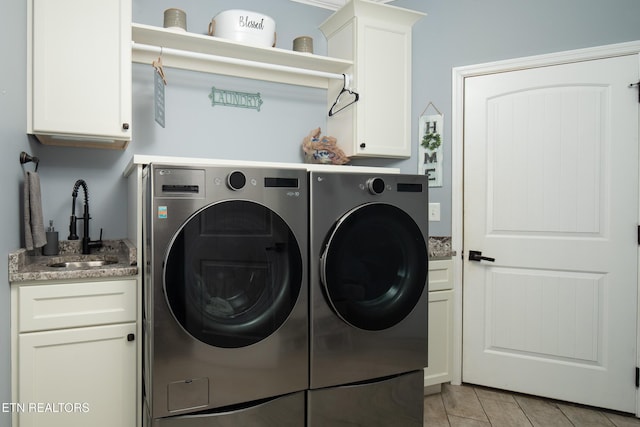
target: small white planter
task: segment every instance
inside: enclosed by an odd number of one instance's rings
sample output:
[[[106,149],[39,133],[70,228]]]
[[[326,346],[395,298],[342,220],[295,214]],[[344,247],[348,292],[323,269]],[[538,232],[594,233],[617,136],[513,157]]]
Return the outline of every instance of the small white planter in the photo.
[[[257,12],[234,9],[221,12],[213,18],[209,27],[209,34],[215,36],[257,46],[270,47],[275,46],[276,36],[275,20],[268,16]]]

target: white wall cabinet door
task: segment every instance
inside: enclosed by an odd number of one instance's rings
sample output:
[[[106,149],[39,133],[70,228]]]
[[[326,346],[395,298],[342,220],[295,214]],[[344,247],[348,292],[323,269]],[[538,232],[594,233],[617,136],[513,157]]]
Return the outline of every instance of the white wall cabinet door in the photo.
[[[111,427],[115,426],[132,427],[136,425],[136,360],[135,323],[102,326],[19,334],[18,340],[19,364],[18,368],[19,384],[18,401],[25,408],[18,408],[13,415],[18,418],[18,427]]]
[[[62,145],[84,145],[108,148],[123,148],[131,138],[131,0],[29,0],[28,6],[28,133],[34,134],[44,143]]]
[[[354,0],[333,15],[320,27],[328,39],[328,56],[353,61],[353,81],[349,86],[361,95],[359,101],[327,119],[327,134],[336,137],[339,145],[348,157],[374,157],[407,158],[411,156],[411,85],[412,25],[425,14],[392,6]],[[328,104],[330,109],[343,87],[343,81],[333,80],[329,83]],[[354,98],[346,92],[342,97],[338,109]]]

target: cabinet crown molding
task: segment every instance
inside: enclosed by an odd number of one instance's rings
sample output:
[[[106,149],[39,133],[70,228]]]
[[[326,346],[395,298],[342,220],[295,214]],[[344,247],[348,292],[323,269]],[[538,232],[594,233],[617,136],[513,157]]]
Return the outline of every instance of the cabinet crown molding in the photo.
[[[346,4],[347,0],[290,0],[296,2],[315,6],[333,10],[337,10]],[[395,0],[370,0],[377,3],[389,3]]]

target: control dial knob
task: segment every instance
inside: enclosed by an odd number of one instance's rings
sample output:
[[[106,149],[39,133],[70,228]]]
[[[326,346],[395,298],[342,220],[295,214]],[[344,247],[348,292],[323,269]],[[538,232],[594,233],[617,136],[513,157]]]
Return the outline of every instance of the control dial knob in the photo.
[[[240,171],[233,171],[228,175],[227,180],[227,186],[232,190],[236,191],[241,189],[245,186],[246,182],[246,176]]]
[[[385,189],[385,184],[383,179],[378,177],[374,177],[376,178],[370,178],[367,182],[367,187],[370,193],[376,195],[381,194]]]

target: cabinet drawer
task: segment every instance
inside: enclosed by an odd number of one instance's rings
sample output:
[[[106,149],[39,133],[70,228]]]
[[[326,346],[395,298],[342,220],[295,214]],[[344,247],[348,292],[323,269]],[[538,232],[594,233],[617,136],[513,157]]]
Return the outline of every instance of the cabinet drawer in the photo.
[[[453,279],[452,275],[453,271],[453,260],[449,259],[445,260],[439,260],[429,261],[429,276],[428,280],[429,286],[429,291],[440,291],[442,290],[453,289]]]
[[[18,331],[22,332],[77,327],[113,323],[132,322],[136,320],[136,280],[118,280],[113,281],[87,282],[79,283],[20,286],[18,293]]]

